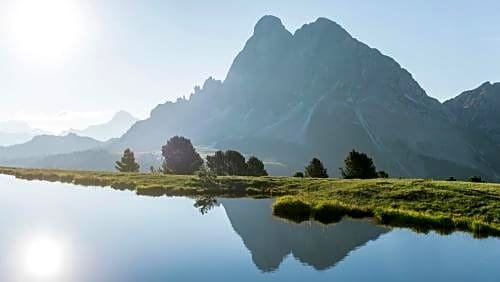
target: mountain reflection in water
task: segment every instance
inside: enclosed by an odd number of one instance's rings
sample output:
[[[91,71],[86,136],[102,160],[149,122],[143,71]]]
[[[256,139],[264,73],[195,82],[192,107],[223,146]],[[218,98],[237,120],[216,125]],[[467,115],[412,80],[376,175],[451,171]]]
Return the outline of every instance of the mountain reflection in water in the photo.
[[[263,200],[243,199],[218,199],[224,208],[234,230],[242,239],[246,247],[251,253],[254,264],[263,272],[269,272],[277,270],[285,258],[290,254],[304,264],[309,265],[318,270],[324,270],[334,266],[341,261],[353,250],[362,246],[371,240],[375,240],[382,234],[387,233],[390,229],[382,226],[378,226],[367,220],[345,219],[338,223],[326,225],[316,222],[304,222],[299,224],[293,223],[274,217],[271,210],[272,200],[268,199]]]

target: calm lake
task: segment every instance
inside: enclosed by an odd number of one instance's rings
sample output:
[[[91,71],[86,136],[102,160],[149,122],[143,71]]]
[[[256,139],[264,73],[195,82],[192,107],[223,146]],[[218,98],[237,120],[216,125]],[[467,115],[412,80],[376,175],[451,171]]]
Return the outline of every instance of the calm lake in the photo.
[[[236,199],[217,199],[217,203],[205,201],[209,205],[195,205],[195,199],[139,196],[129,191],[117,191],[110,188],[84,187],[67,184],[19,180],[9,176],[0,176],[0,281],[66,281],[119,281],[360,281],[500,281],[500,238],[474,239],[470,234],[460,233],[444,236],[435,233],[419,234],[407,229],[392,229],[374,224],[368,220],[345,219],[337,224],[327,225],[311,222],[297,224],[274,218],[271,214],[272,200]]]

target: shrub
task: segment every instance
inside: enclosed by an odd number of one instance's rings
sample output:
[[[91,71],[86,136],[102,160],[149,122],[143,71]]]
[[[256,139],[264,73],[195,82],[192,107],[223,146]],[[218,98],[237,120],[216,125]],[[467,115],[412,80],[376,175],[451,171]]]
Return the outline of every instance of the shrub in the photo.
[[[297,177],[302,178],[304,177],[304,173],[302,172],[296,172],[293,176],[293,177]]]
[[[445,180],[448,181],[456,181],[456,179],[452,176],[453,177],[449,177]]]
[[[479,176],[471,176],[469,179],[470,182],[479,183],[483,182],[481,177]]]

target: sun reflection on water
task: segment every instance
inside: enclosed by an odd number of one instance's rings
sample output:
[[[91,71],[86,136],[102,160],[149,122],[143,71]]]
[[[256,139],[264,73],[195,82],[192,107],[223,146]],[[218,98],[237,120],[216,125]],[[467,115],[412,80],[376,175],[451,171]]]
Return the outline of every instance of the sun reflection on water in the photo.
[[[26,241],[22,251],[23,273],[31,277],[39,279],[44,279],[55,278],[61,275],[64,269],[66,251],[65,253],[65,245],[62,241],[50,236],[39,236]]]

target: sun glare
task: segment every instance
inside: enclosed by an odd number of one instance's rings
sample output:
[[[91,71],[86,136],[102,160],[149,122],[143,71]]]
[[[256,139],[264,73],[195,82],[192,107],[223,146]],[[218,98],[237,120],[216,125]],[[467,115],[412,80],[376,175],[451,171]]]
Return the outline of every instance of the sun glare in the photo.
[[[7,31],[10,41],[12,49],[23,58],[31,61],[48,62],[53,62],[59,60],[63,60],[73,52],[81,41],[84,30],[84,23],[81,9],[79,9],[77,0],[17,0],[12,2],[7,7]]]
[[[64,261],[64,252],[63,245],[58,241],[48,237],[39,237],[41,238],[36,238],[27,243],[23,253],[24,269],[24,273],[33,277],[40,278],[51,278],[60,275],[63,269]]]

